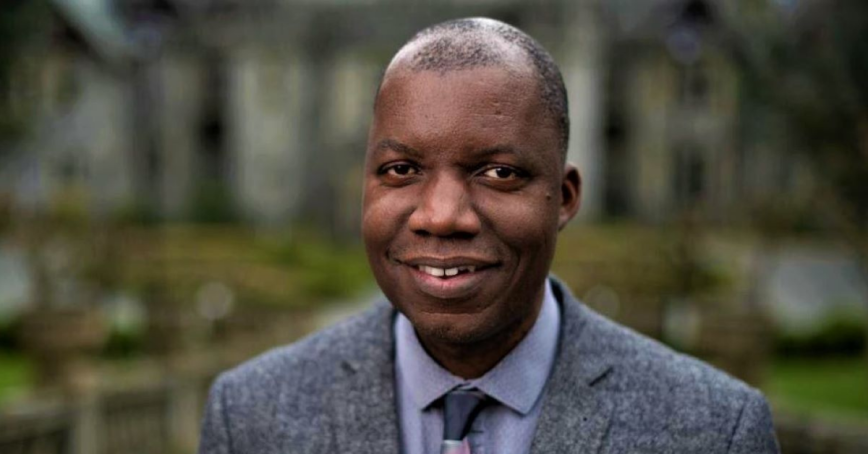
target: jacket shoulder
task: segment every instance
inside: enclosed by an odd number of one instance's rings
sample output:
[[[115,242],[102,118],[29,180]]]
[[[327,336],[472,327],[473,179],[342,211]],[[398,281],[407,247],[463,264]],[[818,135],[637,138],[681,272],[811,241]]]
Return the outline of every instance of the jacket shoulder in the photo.
[[[619,374],[618,386],[625,390],[660,386],[685,392],[706,392],[711,394],[740,395],[757,391],[740,380],[706,363],[686,354],[678,352],[660,342],[610,320],[586,308],[583,308],[589,324],[594,326],[589,334],[595,337],[602,354],[618,359],[616,364]]]
[[[587,323],[583,335],[595,337],[596,353],[611,359],[611,371],[600,385],[620,408],[615,419],[626,434],[643,433],[666,433],[669,440],[679,440],[691,446],[728,446],[730,451],[739,452],[733,442],[746,437],[764,448],[755,452],[776,452],[770,412],[764,397],[759,391],[713,366],[685,354],[677,352],[659,342],[609,320],[583,307]],[[748,433],[741,438],[739,433]]]
[[[251,359],[221,374],[217,379],[249,389],[275,390],[287,385],[302,387],[306,385],[328,387],[328,381],[343,362],[351,360],[360,354],[359,350],[370,340],[387,341],[386,339],[373,339],[377,335],[389,336],[387,307],[377,306],[337,324],[314,333],[291,344],[274,348]]]
[[[385,365],[389,356],[391,311],[380,305],[371,310],[289,345],[273,349],[219,375],[212,386],[203,424],[201,452],[250,452],[271,453],[284,452],[287,445],[310,452],[332,452],[332,437],[317,436],[331,429],[333,415],[334,391],[347,376],[354,360]]]

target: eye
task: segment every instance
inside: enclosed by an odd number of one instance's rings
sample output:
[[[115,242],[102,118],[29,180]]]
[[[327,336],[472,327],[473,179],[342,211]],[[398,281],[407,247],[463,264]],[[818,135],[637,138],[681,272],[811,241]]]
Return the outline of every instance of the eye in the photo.
[[[519,176],[518,171],[514,169],[509,167],[500,166],[496,167],[490,168],[484,171],[483,175],[487,177],[499,180],[505,180],[514,179]]]
[[[413,175],[417,173],[417,169],[409,164],[395,164],[384,169],[383,173],[390,175],[397,176],[408,176]]]
[[[384,165],[378,169],[377,174],[383,183],[389,185],[401,186],[413,182],[420,173],[420,167],[410,162],[403,161],[390,163]]]

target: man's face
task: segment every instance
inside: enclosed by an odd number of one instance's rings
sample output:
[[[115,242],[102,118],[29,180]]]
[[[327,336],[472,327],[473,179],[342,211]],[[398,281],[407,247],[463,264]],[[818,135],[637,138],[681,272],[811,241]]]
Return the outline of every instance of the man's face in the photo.
[[[542,300],[544,284],[554,252],[557,232],[578,210],[578,175],[572,167],[565,171],[558,147],[558,131],[539,99],[537,84],[528,70],[487,67],[446,72],[393,70],[381,88],[369,138],[366,161],[362,230],[369,260],[379,286],[397,309],[407,316],[422,339],[457,344],[480,342],[531,326]]]

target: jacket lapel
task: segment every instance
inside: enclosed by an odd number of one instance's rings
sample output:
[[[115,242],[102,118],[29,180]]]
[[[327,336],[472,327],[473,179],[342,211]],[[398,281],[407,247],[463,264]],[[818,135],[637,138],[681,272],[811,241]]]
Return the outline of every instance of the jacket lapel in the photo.
[[[394,382],[394,345],[392,331],[393,310],[387,305],[380,305],[361,338],[353,339],[353,345],[347,348],[350,353],[339,367],[339,376],[331,397],[335,430],[334,435],[338,452],[349,452],[361,454],[374,454],[395,453],[399,451],[399,440]]]
[[[555,296],[561,302],[562,314],[561,336],[557,361],[545,391],[543,406],[531,450],[535,454],[548,454],[578,452],[583,453],[594,453],[599,452],[610,422],[614,405],[610,398],[596,385],[605,380],[612,371],[613,362],[611,357],[595,347],[595,318],[584,309],[569,293],[565,286],[552,278]]]
[[[599,452],[607,431],[614,406],[610,398],[597,385],[606,379],[613,371],[614,360],[601,349],[595,331],[596,317],[575,300],[563,284],[552,278],[555,296],[561,302],[562,320],[558,357],[545,391],[543,406],[531,450],[532,454],[587,453]],[[333,420],[335,424],[334,437],[338,452],[351,452],[361,454],[399,453],[399,436],[396,405],[394,369],[394,340],[392,330],[394,312],[386,302],[380,305],[368,320],[362,336],[353,340],[353,344],[346,347],[346,359],[339,366],[335,385],[330,393]]]

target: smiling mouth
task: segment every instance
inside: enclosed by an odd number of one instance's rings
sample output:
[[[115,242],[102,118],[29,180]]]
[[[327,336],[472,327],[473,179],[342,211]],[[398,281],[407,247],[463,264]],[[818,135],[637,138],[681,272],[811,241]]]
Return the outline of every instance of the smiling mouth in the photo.
[[[440,300],[462,300],[470,297],[482,288],[490,278],[488,271],[497,267],[501,264],[494,260],[481,259],[477,257],[460,256],[448,257],[425,257],[419,256],[403,260],[397,259],[393,261],[411,271],[410,275],[411,279],[418,291]]]
[[[422,265],[415,266],[415,268],[424,273],[435,277],[447,279],[453,277],[463,274],[474,273],[478,267],[472,265],[447,268],[441,268]]]

